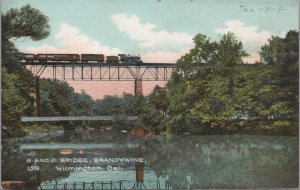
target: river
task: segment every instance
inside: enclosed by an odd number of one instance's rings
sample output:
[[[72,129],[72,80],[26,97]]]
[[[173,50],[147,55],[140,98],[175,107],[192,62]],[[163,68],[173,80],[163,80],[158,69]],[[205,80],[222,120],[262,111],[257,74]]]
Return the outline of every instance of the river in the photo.
[[[16,180],[23,181],[27,184],[38,184],[44,186],[55,183],[61,184],[68,183],[111,181],[115,182],[122,180],[132,183],[136,180],[136,163],[142,160],[144,164],[143,169],[145,183],[168,181],[171,189],[230,188],[288,188],[298,187],[298,170],[299,166],[298,137],[276,136],[248,136],[244,135],[214,136],[198,136],[188,135],[164,137],[160,136],[136,137],[118,132],[84,131],[70,132],[49,138],[36,139],[28,139],[21,141],[8,141],[2,142],[2,180]]]

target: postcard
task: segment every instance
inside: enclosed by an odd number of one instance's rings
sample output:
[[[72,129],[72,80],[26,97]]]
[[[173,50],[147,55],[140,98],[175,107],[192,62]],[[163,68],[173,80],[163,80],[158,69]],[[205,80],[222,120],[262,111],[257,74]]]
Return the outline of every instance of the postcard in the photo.
[[[295,0],[104,0],[2,0],[1,26],[1,187],[6,190],[60,190],[185,189],[223,189],[286,188],[297,189],[299,184],[299,3]]]

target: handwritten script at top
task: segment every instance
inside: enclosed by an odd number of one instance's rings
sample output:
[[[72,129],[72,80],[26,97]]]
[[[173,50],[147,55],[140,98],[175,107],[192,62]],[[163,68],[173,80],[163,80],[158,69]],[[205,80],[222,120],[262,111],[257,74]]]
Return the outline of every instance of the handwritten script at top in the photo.
[[[265,6],[257,8],[256,6],[256,8],[252,7],[247,4],[240,4],[239,7],[240,8],[239,12],[242,13],[273,13],[271,12],[275,13],[279,13],[285,10],[282,6],[274,7],[276,6]]]

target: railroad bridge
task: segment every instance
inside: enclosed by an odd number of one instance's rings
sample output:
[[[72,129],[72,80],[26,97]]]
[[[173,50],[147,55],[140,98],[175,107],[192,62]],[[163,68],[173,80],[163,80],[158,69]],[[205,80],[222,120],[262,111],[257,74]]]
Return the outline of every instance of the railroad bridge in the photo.
[[[50,78],[59,80],[70,81],[134,81],[135,87],[135,95],[142,95],[142,81],[168,81],[171,77],[175,64],[173,63],[105,63],[95,63],[80,61],[54,61],[48,62],[30,61],[21,61],[20,63],[25,65],[35,76],[35,86],[36,112],[37,116],[41,115],[40,103],[39,82],[39,78]]]

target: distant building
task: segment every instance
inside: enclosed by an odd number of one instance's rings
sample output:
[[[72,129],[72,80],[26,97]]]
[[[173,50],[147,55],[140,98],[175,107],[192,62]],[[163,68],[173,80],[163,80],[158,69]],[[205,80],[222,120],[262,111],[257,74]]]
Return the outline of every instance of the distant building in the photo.
[[[147,129],[141,126],[136,126],[138,127],[134,127],[134,129],[129,133],[133,136],[147,136],[152,135],[155,133],[152,131],[153,130]]]

